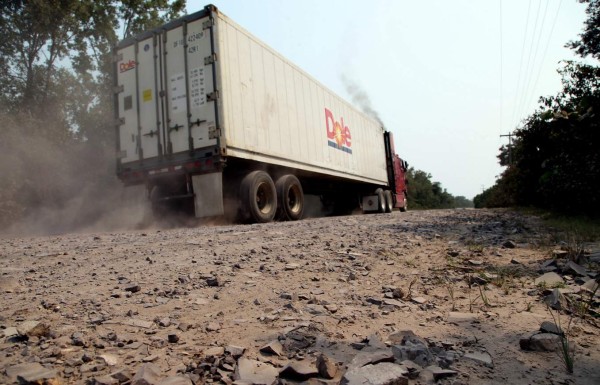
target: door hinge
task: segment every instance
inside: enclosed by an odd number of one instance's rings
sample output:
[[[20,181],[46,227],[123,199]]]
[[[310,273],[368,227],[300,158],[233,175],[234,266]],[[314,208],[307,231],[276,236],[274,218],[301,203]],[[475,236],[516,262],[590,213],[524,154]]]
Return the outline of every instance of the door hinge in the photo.
[[[215,139],[219,137],[220,135],[220,130],[215,126],[209,126],[208,129],[208,133],[209,139]]]
[[[117,120],[116,118],[115,125],[120,126],[125,124],[125,118],[118,118]]]
[[[204,58],[204,65],[207,65],[212,64],[217,61],[217,57],[216,53],[213,53],[213,54]]]
[[[208,102],[212,101],[216,101],[219,97],[219,93],[218,90],[214,90],[216,91],[207,94],[207,100]]]
[[[202,28],[205,29],[212,28],[210,27],[214,26],[214,20],[213,18],[209,18],[209,19],[203,22],[202,24]]]
[[[113,88],[113,92],[114,94],[118,94],[124,92],[124,85],[117,85],[119,86],[114,86]]]
[[[113,56],[113,63],[115,63],[123,60],[123,53],[118,53]]]

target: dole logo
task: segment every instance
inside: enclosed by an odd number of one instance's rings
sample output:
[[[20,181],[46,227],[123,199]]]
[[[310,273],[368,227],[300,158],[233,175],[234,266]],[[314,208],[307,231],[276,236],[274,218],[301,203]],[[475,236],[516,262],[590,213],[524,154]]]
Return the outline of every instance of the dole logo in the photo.
[[[134,60],[130,60],[127,62],[121,62],[119,65],[119,69],[120,73],[122,73],[130,70],[136,67],[136,63]]]
[[[351,136],[350,129],[344,125],[343,117],[341,117],[339,122],[335,120],[333,113],[329,109],[325,108],[326,130],[327,130],[328,144],[329,146],[343,151],[347,153],[352,154],[351,145]]]

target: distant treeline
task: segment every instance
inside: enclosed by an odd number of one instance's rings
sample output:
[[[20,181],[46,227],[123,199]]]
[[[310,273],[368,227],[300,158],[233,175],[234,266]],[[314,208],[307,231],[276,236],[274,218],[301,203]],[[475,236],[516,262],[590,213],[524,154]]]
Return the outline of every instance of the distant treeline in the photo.
[[[600,66],[567,61],[558,71],[562,76],[562,90],[554,96],[540,98],[540,107],[524,121],[522,127],[515,131],[512,146],[502,146],[498,157],[501,165],[507,167],[494,185],[474,198],[475,207],[494,207],[531,206],[571,215],[585,215],[600,218],[600,98]],[[587,17],[580,40],[570,42],[566,45],[582,57],[600,58],[600,1],[584,1],[588,3]]]
[[[446,191],[439,182],[431,182],[432,175],[420,170],[416,170],[411,166],[407,172],[408,190],[408,205],[410,209],[437,209],[454,208],[473,207],[473,202],[463,196],[454,196]]]

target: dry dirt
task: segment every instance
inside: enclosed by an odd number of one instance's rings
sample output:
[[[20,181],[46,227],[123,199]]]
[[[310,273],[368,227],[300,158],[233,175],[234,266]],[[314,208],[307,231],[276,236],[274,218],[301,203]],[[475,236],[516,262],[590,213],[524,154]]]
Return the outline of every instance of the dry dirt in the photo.
[[[309,219],[293,222],[250,225],[200,226],[192,228],[163,229],[0,239],[0,327],[7,335],[0,341],[0,383],[15,383],[7,374],[17,364],[38,362],[57,371],[61,383],[85,383],[122,369],[134,374],[145,362],[153,362],[167,376],[189,372],[203,361],[208,349],[233,345],[246,348],[245,356],[281,368],[290,359],[309,359],[321,350],[339,364],[341,372],[369,337],[375,335],[385,342],[395,332],[409,330],[427,341],[430,347],[449,352],[450,368],[458,373],[437,383],[490,384],[600,384],[600,331],[594,322],[575,319],[572,328],[576,349],[574,374],[567,374],[557,353],[522,351],[519,338],[539,329],[542,322],[553,320],[543,301],[542,290],[534,284],[542,262],[550,258],[557,246],[535,218],[504,211],[480,210],[441,210]],[[258,349],[297,327],[307,328],[317,334],[316,343],[278,356],[262,354]],[[463,358],[469,352],[489,353],[492,365]],[[45,330],[27,335],[22,326],[32,320],[39,321]],[[427,378],[416,378],[410,384],[427,382]],[[510,239],[515,247],[502,246]],[[569,316],[562,314],[563,325]]]

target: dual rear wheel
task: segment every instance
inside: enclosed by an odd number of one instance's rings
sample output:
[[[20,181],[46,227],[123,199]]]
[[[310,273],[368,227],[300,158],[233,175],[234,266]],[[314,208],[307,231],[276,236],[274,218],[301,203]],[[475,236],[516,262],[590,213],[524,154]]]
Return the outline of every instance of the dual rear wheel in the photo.
[[[283,220],[297,220],[302,217],[304,210],[304,196],[302,187],[297,177],[290,174],[280,177],[275,184],[269,174],[263,171],[253,171],[245,176],[240,187],[240,199],[242,216],[247,220],[260,223],[264,223],[269,222],[276,218]]]

